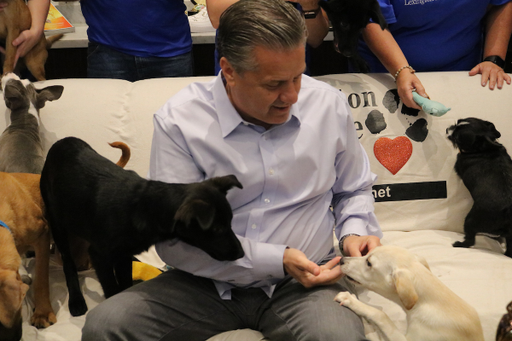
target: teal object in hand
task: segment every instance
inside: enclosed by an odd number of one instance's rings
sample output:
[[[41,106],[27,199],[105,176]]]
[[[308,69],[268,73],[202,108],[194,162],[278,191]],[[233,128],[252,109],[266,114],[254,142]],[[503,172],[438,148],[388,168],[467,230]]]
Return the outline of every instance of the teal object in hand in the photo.
[[[445,114],[451,109],[440,103],[421,96],[417,92],[413,91],[413,98],[416,103],[421,107],[423,111],[437,117],[441,116]]]

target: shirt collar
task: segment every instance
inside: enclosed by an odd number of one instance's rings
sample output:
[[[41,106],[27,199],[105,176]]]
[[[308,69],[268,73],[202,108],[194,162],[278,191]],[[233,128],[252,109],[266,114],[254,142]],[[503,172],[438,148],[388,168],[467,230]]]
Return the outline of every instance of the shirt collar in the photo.
[[[218,119],[221,128],[223,139],[227,136],[241,124],[250,124],[242,119],[242,118],[232,104],[227,94],[223,78],[222,71],[220,71],[214,82],[211,90],[212,92]],[[295,103],[291,108],[288,120],[282,124],[287,124],[288,122],[293,121],[300,125],[299,111]]]

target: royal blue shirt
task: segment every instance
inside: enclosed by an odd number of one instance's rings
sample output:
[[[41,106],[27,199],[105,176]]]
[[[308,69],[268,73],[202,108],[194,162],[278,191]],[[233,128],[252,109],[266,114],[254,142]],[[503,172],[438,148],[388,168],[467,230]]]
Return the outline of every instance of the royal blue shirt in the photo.
[[[233,173],[243,185],[243,189],[233,188],[228,193],[227,198],[233,210],[232,228],[240,240],[246,256],[235,261],[217,261],[199,249],[177,240],[166,241],[156,245],[156,251],[165,263],[195,275],[213,279],[221,298],[229,299],[232,286],[261,287],[270,297],[276,283],[284,277],[283,258],[285,247],[300,249],[311,260],[316,263],[333,256],[333,227],[338,238],[349,233],[382,236],[381,231],[373,211],[372,185],[376,177],[370,170],[369,160],[358,139],[346,97],[342,92],[325,83],[303,75],[298,100],[292,107],[288,121],[268,129],[244,121],[230,102],[220,75],[209,83],[193,83],[172,97],[154,116],[154,128],[149,175],[151,179],[174,183],[188,183]]]
[[[80,0],[82,12],[88,26],[87,34],[90,41],[101,44],[130,55],[144,57],[173,57],[192,51],[192,41],[188,19],[185,13],[186,7],[182,0]]]
[[[402,50],[410,65],[417,71],[468,71],[481,62],[483,47],[482,20],[486,13],[489,5],[501,5],[511,0],[378,0],[383,14],[389,25],[389,29]],[[361,43],[360,50],[361,55],[369,64],[371,72],[388,72],[363,42]]]

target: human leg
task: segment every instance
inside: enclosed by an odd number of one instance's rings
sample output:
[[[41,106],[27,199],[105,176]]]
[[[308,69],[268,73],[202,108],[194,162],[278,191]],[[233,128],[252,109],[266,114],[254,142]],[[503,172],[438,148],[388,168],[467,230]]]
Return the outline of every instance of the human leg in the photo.
[[[339,305],[333,298],[341,291],[351,291],[351,285],[343,280],[331,286],[323,286],[307,289],[290,277],[282,282],[276,289],[272,297],[264,307],[263,305],[258,329],[268,338],[273,341],[330,341],[334,340],[355,341],[366,340],[362,320],[348,308]]]
[[[142,340],[146,341],[157,340],[163,341],[172,340],[203,341],[214,335],[229,330],[237,329],[246,327],[237,316],[237,312],[233,308],[233,302],[221,300],[212,280],[194,276],[178,270],[171,270],[151,280],[141,283],[106,300],[88,313],[82,333],[82,341],[125,341]]]

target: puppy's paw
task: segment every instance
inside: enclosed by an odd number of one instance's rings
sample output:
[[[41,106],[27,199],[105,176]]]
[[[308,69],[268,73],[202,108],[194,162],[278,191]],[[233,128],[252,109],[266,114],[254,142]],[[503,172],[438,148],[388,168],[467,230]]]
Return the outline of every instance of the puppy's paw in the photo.
[[[334,300],[344,306],[350,307],[353,303],[355,301],[357,301],[357,298],[352,294],[348,292],[341,292],[337,294]]]
[[[71,315],[75,317],[84,315],[87,311],[88,310],[87,305],[83,297],[82,297],[75,299],[71,299],[71,296],[68,304]]]
[[[471,246],[470,244],[464,241],[465,242],[456,241],[458,242],[452,243],[453,247],[468,248]]]
[[[30,321],[32,325],[39,329],[42,328],[46,328],[56,323],[57,321],[55,314],[52,312],[38,312],[37,309],[36,310],[32,316]]]

